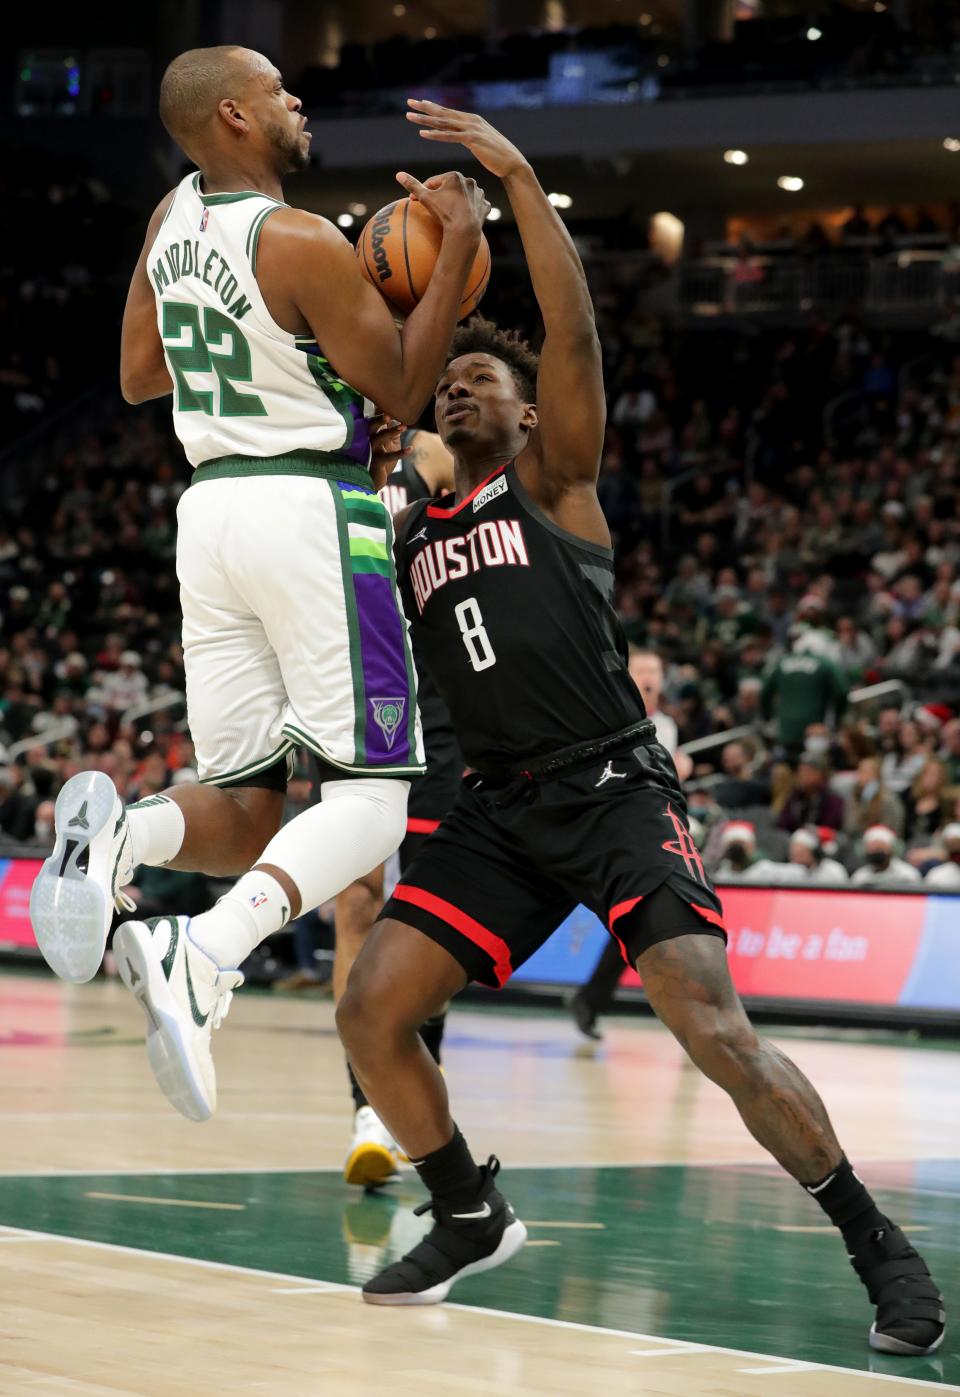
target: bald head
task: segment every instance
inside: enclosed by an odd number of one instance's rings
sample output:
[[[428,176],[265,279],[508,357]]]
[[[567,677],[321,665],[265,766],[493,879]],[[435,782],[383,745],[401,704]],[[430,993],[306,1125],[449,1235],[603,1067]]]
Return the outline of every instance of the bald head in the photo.
[[[251,50],[229,45],[187,50],[168,65],[161,82],[159,100],[159,115],[170,136],[193,158],[217,115],[220,102],[226,99],[241,100],[248,83],[258,71],[272,72],[272,65],[261,55]]]
[[[309,137],[300,114],[300,101],[285,90],[281,75],[271,61],[258,52],[237,46],[227,45],[186,51],[171,62],[163,76],[159,97],[159,114],[168,133],[205,174],[210,161],[221,178],[234,178],[234,170],[241,162],[245,178],[254,178],[259,168],[281,176],[309,164]]]

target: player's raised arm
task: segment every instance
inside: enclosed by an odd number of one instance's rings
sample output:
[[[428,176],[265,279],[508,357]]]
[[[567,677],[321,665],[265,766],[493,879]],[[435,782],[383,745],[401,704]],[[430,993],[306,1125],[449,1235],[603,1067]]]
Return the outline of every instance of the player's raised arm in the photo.
[[[147,258],[176,191],[171,191],[161,202],[150,219],[142,250],[132,276],[122,322],[120,362],[121,391],[126,401],[133,404],[163,396],[172,392],[172,382],[166,364],[157,321],[157,304],[147,269]]]
[[[516,147],[480,116],[444,108],[435,103],[411,99],[408,119],[420,127],[423,139],[464,145],[487,170],[501,178],[517,223],[546,334],[540,357],[537,400],[539,425],[531,440],[552,480],[564,484],[594,483],[598,474],[606,415],[601,355],[592,302],[582,264],[569,233],[543,191],[530,164]]]
[[[404,173],[397,180],[441,222],[444,232],[439,256],[425,293],[402,327],[398,328],[385,301],[360,272],[351,244],[328,221],[296,209],[283,208],[266,221],[260,241],[256,276],[271,305],[286,304],[306,321],[325,355],[340,377],[402,422],[416,421],[430,398],[447,356],[467,278],[475,257],[489,204],[475,182],[453,171],[425,185]]]

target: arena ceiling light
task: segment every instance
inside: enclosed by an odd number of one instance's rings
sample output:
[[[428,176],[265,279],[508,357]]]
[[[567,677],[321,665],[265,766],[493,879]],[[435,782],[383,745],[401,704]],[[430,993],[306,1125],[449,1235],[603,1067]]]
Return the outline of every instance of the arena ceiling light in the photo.
[[[960,151],[960,139],[950,137],[952,138],[945,138],[943,142],[944,149],[953,153]]]
[[[749,157],[746,151],[736,149],[724,150],[723,158],[726,163],[736,166],[742,166],[748,163]]]
[[[806,32],[806,39],[809,41],[816,41],[822,38],[822,31],[815,26],[810,26]]]
[[[549,202],[555,207],[559,209],[569,209],[572,205],[572,197],[565,193],[551,192],[548,195]]]
[[[502,217],[502,212],[500,208],[492,205],[487,215],[487,221],[497,221]]]
[[[783,175],[778,178],[777,183],[778,187],[787,192],[798,192],[804,188],[804,180],[797,176]]]
[[[355,221],[353,213],[346,212],[338,215],[336,222],[340,228],[344,229],[352,227]]]
[[[348,212],[355,217],[361,217],[367,213],[367,204],[360,202],[351,202],[348,206]]]

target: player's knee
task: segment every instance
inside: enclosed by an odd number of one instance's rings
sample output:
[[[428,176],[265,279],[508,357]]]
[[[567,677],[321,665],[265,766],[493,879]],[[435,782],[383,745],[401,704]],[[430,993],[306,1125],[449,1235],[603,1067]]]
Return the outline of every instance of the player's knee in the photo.
[[[385,778],[360,778],[346,781],[325,782],[321,788],[322,801],[362,798],[366,804],[365,839],[370,858],[370,869],[384,862],[399,846],[406,832],[407,804],[409,781]]]
[[[352,967],[345,991],[336,1007],[336,1023],[341,1039],[349,1054],[362,1058],[364,1051],[382,1045],[396,1029],[396,996],[391,994],[390,979],[367,957],[361,955]]]

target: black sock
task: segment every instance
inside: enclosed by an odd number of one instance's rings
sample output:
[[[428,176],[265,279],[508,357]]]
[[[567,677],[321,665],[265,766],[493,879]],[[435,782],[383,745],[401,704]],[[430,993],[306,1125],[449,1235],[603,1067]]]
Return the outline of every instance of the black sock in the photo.
[[[439,1065],[441,1060],[441,1046],[444,1034],[446,1021],[446,1011],[427,1019],[420,1028],[419,1033],[424,1043],[435,1062]]]
[[[357,1079],[349,1062],[346,1064],[355,1110],[359,1110],[369,1104],[364,1092]]]
[[[889,1226],[887,1220],[880,1212],[870,1194],[854,1172],[846,1157],[842,1156],[839,1164],[832,1173],[818,1183],[803,1186],[816,1199],[833,1224],[839,1228],[849,1249],[853,1250],[856,1243],[875,1230]]]
[[[411,1161],[425,1186],[433,1198],[450,1207],[465,1207],[475,1200],[481,1186],[482,1176],[459,1129],[455,1125],[453,1137],[447,1144],[432,1152],[419,1161]]]

